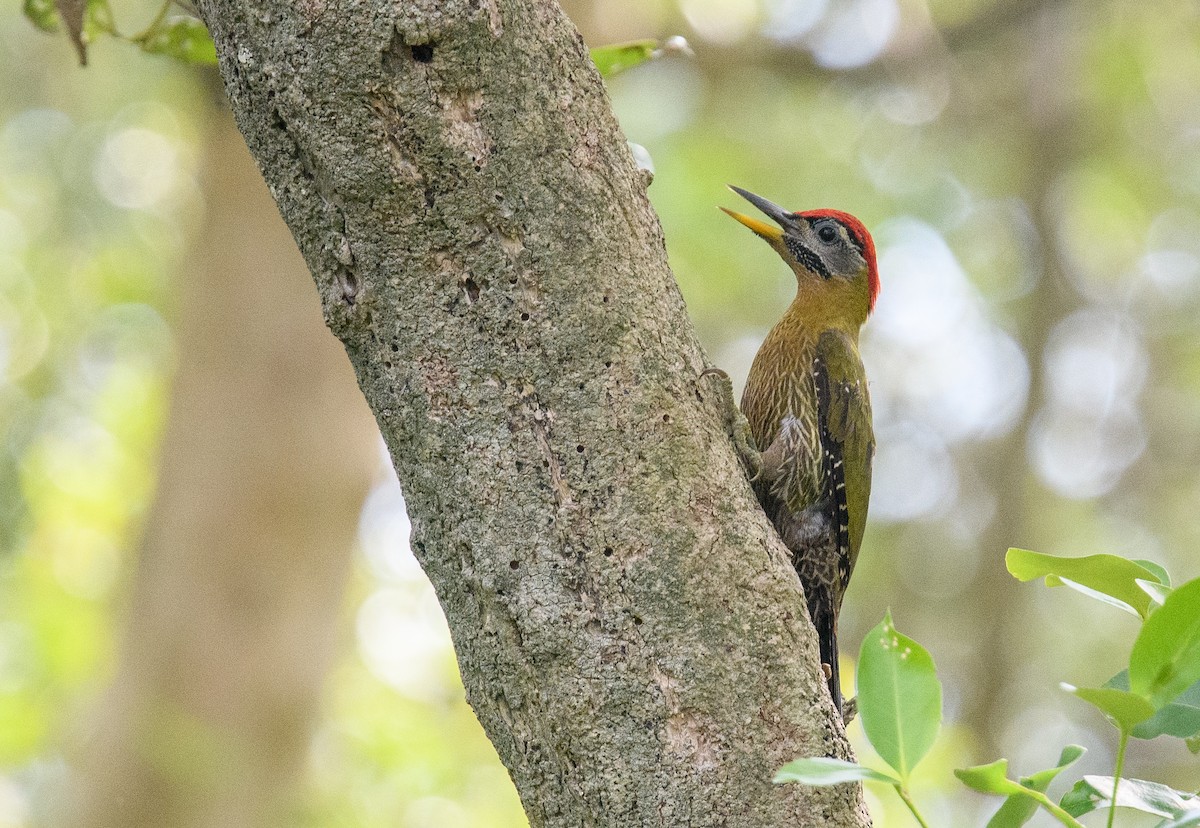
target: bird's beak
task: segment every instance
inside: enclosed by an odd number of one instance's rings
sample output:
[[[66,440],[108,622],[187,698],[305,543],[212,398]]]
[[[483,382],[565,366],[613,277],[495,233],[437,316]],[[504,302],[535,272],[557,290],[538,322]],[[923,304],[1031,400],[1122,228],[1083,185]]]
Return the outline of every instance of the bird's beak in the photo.
[[[749,201],[765,214],[781,225],[787,225],[794,221],[793,216],[781,207],[762,197],[730,184],[729,188]],[[721,207],[720,209],[738,221],[769,242],[779,242],[783,236],[783,230],[758,219]]]

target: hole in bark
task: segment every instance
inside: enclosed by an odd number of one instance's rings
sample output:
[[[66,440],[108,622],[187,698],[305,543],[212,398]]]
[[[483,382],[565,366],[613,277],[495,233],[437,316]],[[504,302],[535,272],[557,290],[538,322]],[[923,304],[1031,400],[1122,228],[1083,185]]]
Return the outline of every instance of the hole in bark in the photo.
[[[385,361],[384,364],[385,368],[390,370],[393,366],[391,362],[389,361]]]
[[[604,295],[602,298],[602,302],[606,304],[609,303],[610,299],[608,295]]]
[[[669,424],[672,420],[669,414],[664,414],[662,417],[662,421]]]
[[[528,321],[530,318],[530,314],[526,312],[524,312],[520,314],[520,319],[523,321]]]
[[[583,453],[585,450],[585,446],[581,444],[577,445],[576,449],[578,453]]]
[[[472,304],[478,300],[480,293],[480,288],[479,286],[472,277],[468,276],[463,283],[463,287],[467,294],[469,300]]]
[[[643,621],[640,617],[635,615],[633,619],[634,624],[639,626],[642,625]]]
[[[519,472],[524,471],[525,463],[519,460],[515,462],[515,469]]]
[[[611,368],[612,364],[612,362],[611,361],[607,361],[603,364],[606,369]]]
[[[516,560],[510,560],[509,564],[509,568],[513,570],[519,569],[520,563]]]
[[[424,190],[424,199],[427,207],[433,208],[435,200],[433,192],[428,186]]]
[[[416,44],[411,47],[412,58],[419,63],[429,63],[433,60],[434,50],[432,44]]]
[[[613,547],[606,546],[603,551],[604,556],[611,557],[614,553]]]
[[[550,464],[549,460],[544,460],[543,459],[542,464],[544,468],[549,468]]]

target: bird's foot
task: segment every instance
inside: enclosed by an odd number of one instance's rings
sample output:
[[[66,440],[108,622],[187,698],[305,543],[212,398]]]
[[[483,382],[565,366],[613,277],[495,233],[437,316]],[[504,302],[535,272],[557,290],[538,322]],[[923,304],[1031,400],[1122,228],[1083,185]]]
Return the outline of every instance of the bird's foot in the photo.
[[[698,378],[718,377],[721,396],[720,403],[723,409],[727,432],[750,482],[755,482],[760,476],[763,464],[761,455],[755,444],[749,423],[738,407],[734,399],[732,381],[727,372],[719,368],[711,367],[701,372]]]

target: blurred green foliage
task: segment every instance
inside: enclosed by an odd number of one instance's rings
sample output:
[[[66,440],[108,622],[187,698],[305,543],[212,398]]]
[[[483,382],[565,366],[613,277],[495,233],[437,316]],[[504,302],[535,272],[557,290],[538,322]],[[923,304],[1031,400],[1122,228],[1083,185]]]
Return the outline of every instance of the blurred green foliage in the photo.
[[[568,0],[564,5],[591,45],[683,34],[696,57],[650,62],[607,81],[627,136],[650,151],[657,175],[649,193],[662,219],[673,267],[710,355],[737,379],[791,295],[790,277],[775,257],[716,212],[731,182],[793,208],[840,207],[861,216],[878,240],[884,293],[863,338],[880,443],[870,529],[840,623],[844,641],[859,641],[890,604],[913,637],[935,652],[946,690],[943,732],[911,784],[933,824],[977,824],[988,805],[950,782],[950,770],[1005,754],[1015,767],[1051,767],[1062,744],[1106,745],[1099,720],[1068,697],[1045,698],[1064,673],[1097,687],[1122,667],[1104,607],[1075,594],[1048,601],[1045,590],[1022,589],[1003,573],[1004,549],[1017,544],[1065,556],[1109,552],[1166,565],[1184,580],[1195,577],[1200,524],[1200,64],[1200,11],[1191,0],[983,0],[912,3],[889,0]],[[154,485],[155,454],[167,409],[177,275],[205,207],[196,169],[215,95],[213,70],[147,59],[129,39],[97,38],[81,72],[66,37],[44,37],[19,14],[0,18],[7,79],[0,86],[0,622],[0,827],[31,825],[61,772],[61,745],[114,669],[114,633]],[[446,634],[410,556],[397,494],[371,499],[363,518],[364,564],[347,599],[347,643],[329,684],[295,820],[303,825],[523,825],[514,791],[463,700]],[[1194,759],[1183,744],[1132,741],[1126,771],[1186,791],[1200,786]],[[130,31],[154,31],[164,7],[123,0],[111,12]],[[867,791],[880,825],[909,825],[904,807]],[[1054,625],[1059,601],[1073,602],[1077,620],[1051,643],[1033,632]],[[185,26],[145,40],[188,52],[199,42]],[[1079,774],[1111,772],[1113,756],[1099,747],[1078,761]],[[849,728],[863,764],[883,769],[856,723]],[[50,6],[29,1],[34,19],[51,26]]]
[[[1164,818],[1157,828],[1191,824],[1200,812],[1196,797],[1157,782],[1122,777],[1129,738],[1152,739],[1168,734],[1183,740],[1195,753],[1194,742],[1200,735],[1200,718],[1190,703],[1200,691],[1200,578],[1173,589],[1165,569],[1154,564],[1147,568],[1111,554],[1064,558],[1011,548],[1007,556],[1007,570],[1023,582],[1044,576],[1048,586],[1072,586],[1100,602],[1138,616],[1143,623],[1133,645],[1128,667],[1100,688],[1060,687],[1096,707],[1120,733],[1113,777],[1084,776],[1056,802],[1047,793],[1052,782],[1087,752],[1081,745],[1065,745],[1056,766],[1013,781],[1008,774],[1008,759],[954,770],[955,776],[973,791],[1006,797],[987,823],[988,828],[1021,828],[1041,809],[1068,828],[1084,828],[1076,818],[1096,810],[1108,810],[1107,828],[1112,828],[1118,806]],[[942,689],[932,657],[924,647],[896,630],[889,611],[861,644],[857,673],[857,710],[871,746],[887,766],[886,773],[847,761],[817,757],[800,758],[781,769],[773,781],[828,786],[855,780],[890,785],[921,826],[929,825],[909,791],[913,771],[934,745],[942,720]],[[1135,591],[1154,599],[1137,611]],[[1053,630],[1040,630],[1050,638]]]

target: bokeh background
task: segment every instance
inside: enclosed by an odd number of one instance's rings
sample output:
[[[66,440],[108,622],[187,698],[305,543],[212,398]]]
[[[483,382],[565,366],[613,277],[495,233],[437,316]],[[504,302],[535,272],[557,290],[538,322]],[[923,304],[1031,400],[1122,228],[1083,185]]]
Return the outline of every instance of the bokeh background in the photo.
[[[0,828],[41,824],[215,826],[525,826],[513,788],[463,699],[445,621],[410,551],[401,495],[340,347],[322,327],[316,294],[224,107],[215,70],[147,56],[120,40],[99,40],[82,70],[68,42],[33,30],[12,3],[0,26],[0,592]],[[696,54],[646,65],[609,80],[614,104],[629,138],[649,151],[657,174],[649,193],[662,218],[674,271],[711,357],[741,380],[759,341],[790,299],[791,277],[770,250],[713,208],[739,204],[723,185],[734,182],[792,208],[837,207],[854,212],[875,231],[884,291],[863,339],[879,435],[871,524],[841,624],[848,653],[890,606],[899,627],[932,650],[947,692],[944,737],[919,773],[915,794],[937,825],[980,825],[992,803],[965,792],[949,769],[1007,755],[1019,773],[1049,766],[1068,741],[1089,747],[1083,770],[1110,773],[1116,739],[1097,713],[1058,689],[1058,681],[1097,685],[1126,658],[1136,622],[1085,598],[1011,580],[1002,562],[1009,545],[1066,555],[1108,552],[1162,562],[1180,582],[1200,575],[1200,6],[1185,0],[572,0],[563,3],[591,46],[648,36],[684,35]],[[1178,743],[1133,743],[1127,772],[1193,790],[1200,786],[1200,764]],[[129,0],[113,4],[121,28],[137,31],[158,7]],[[912,824],[885,795],[871,791],[877,825]]]

